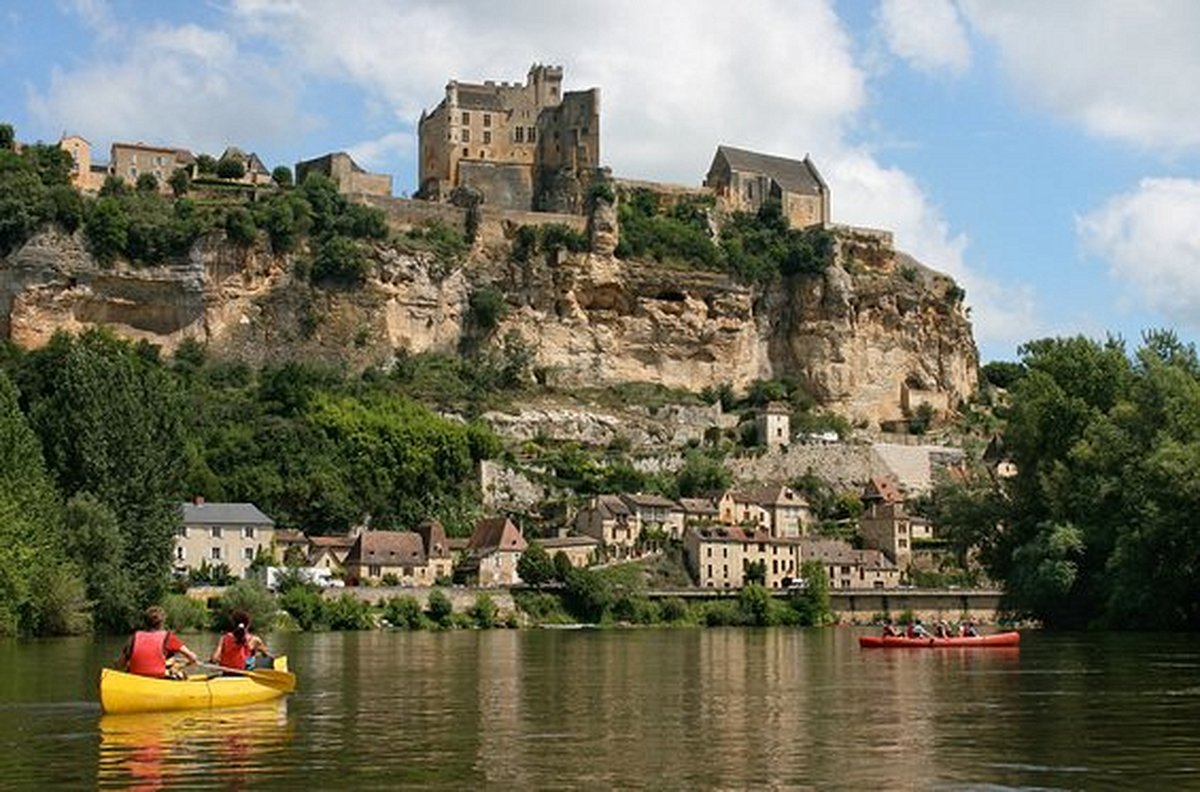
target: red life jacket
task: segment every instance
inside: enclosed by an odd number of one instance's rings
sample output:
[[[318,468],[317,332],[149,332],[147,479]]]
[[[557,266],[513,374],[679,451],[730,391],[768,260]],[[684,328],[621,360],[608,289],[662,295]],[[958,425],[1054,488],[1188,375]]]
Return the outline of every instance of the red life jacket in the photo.
[[[246,669],[246,662],[250,655],[249,641],[239,644],[232,633],[226,633],[221,637],[219,656],[219,664],[224,667],[242,670]]]
[[[164,629],[157,631],[138,631],[134,633],[128,664],[128,671],[134,674],[157,677],[165,676],[166,668],[165,664],[166,658],[165,646],[168,634]]]

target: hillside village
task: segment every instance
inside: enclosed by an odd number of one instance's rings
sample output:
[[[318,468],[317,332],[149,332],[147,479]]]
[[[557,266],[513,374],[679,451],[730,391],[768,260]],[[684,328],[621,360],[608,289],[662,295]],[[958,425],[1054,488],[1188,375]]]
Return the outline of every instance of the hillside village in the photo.
[[[200,497],[182,506],[183,523],[175,544],[175,568],[179,575],[244,577],[252,568],[285,563],[318,569],[352,586],[425,585],[455,581],[486,587],[519,585],[518,559],[534,542],[578,567],[646,559],[674,547],[684,560],[693,585],[701,589],[737,589],[754,580],[779,590],[797,584],[803,562],[819,561],[833,589],[892,589],[910,583],[913,570],[936,570],[943,557],[936,527],[910,512],[910,500],[929,491],[935,469],[956,470],[963,460],[957,449],[879,443],[792,430],[788,405],[768,404],[758,414],[759,470],[742,475],[727,490],[677,500],[640,492],[601,493],[563,517],[551,534],[528,535],[506,514],[534,508],[541,492],[514,497],[513,490],[530,489],[520,473],[481,470],[484,506],[498,516],[480,520],[470,538],[450,539],[435,519],[403,531],[379,531],[363,525],[344,537],[328,535],[318,526],[278,526],[252,503],[212,503]],[[411,228],[431,218],[448,218],[463,225],[482,222],[478,245],[510,234],[515,225],[560,224],[589,233],[594,253],[612,256],[618,227],[597,213],[591,196],[615,189],[614,195],[643,191],[669,204],[691,200],[711,201],[718,213],[755,212],[776,204],[793,229],[831,229],[843,255],[864,255],[888,272],[897,266],[889,232],[832,225],[829,188],[811,158],[792,159],[719,144],[700,187],[621,180],[600,164],[600,90],[562,91],[563,69],[534,63],[525,83],[450,81],[440,102],[418,122],[419,183],[412,199],[393,197],[391,176],[365,171],[347,153],[334,152],[271,171],[256,154],[230,146],[216,159],[171,146],[114,142],[107,163],[98,163],[86,138],[67,135],[58,144],[72,156],[71,182],[84,194],[98,194],[112,179],[177,195],[184,190],[239,192],[251,199],[318,173],[334,181],[340,194],[383,210],[393,228]],[[965,364],[937,364],[940,371],[963,369],[939,381],[917,370],[898,371],[874,399],[883,405],[869,414],[886,428],[905,431],[908,419],[921,413],[926,421],[948,418],[973,387],[974,349]],[[862,505],[849,537],[821,535],[810,503],[789,482],[814,470],[795,449],[847,444],[849,457],[871,457],[851,471],[823,468],[822,474],[854,489]]]

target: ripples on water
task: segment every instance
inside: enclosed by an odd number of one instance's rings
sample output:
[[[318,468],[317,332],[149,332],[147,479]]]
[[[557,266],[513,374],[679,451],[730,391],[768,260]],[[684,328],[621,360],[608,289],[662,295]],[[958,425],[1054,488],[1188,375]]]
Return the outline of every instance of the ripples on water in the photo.
[[[1156,639],[1156,645],[1092,636],[1028,635],[1019,650],[859,650],[855,630],[696,630],[373,633],[276,636],[273,644],[290,654],[301,688],[285,702],[243,709],[101,717],[95,702],[95,676],[111,647],[67,642],[0,643],[0,788],[156,788],[655,789],[1200,789],[1200,649],[1192,636]]]

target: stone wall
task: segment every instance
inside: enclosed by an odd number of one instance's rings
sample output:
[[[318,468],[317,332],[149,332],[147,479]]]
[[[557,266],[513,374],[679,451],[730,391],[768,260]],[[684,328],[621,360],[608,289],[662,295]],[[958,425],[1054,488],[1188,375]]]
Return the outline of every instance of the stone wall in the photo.
[[[484,594],[489,596],[502,614],[514,611],[515,607],[510,589],[501,588],[482,588],[458,586],[438,587],[419,587],[387,586],[373,587],[358,586],[354,587],[324,589],[323,593],[326,599],[335,599],[345,593],[349,593],[359,599],[378,606],[389,599],[402,596],[411,596],[418,600],[423,608],[427,607],[430,593],[435,590],[439,590],[446,595],[452,604],[455,612],[462,612],[473,606],[478,596]]]
[[[459,166],[459,185],[477,190],[482,196],[484,206],[516,210],[528,210],[532,208],[533,196],[532,169],[526,164],[483,161],[462,161]]]

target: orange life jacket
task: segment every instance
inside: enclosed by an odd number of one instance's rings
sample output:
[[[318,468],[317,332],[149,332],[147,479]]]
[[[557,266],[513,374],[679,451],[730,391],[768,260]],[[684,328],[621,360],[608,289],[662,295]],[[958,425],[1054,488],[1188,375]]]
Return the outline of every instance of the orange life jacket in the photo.
[[[242,670],[246,669],[246,662],[251,654],[248,641],[239,644],[232,633],[226,633],[221,637],[219,656],[219,664],[224,667]]]
[[[156,631],[138,631],[134,633],[128,664],[128,669],[130,673],[148,676],[159,677],[165,676],[166,670],[166,656],[165,645],[169,634],[164,630]]]

